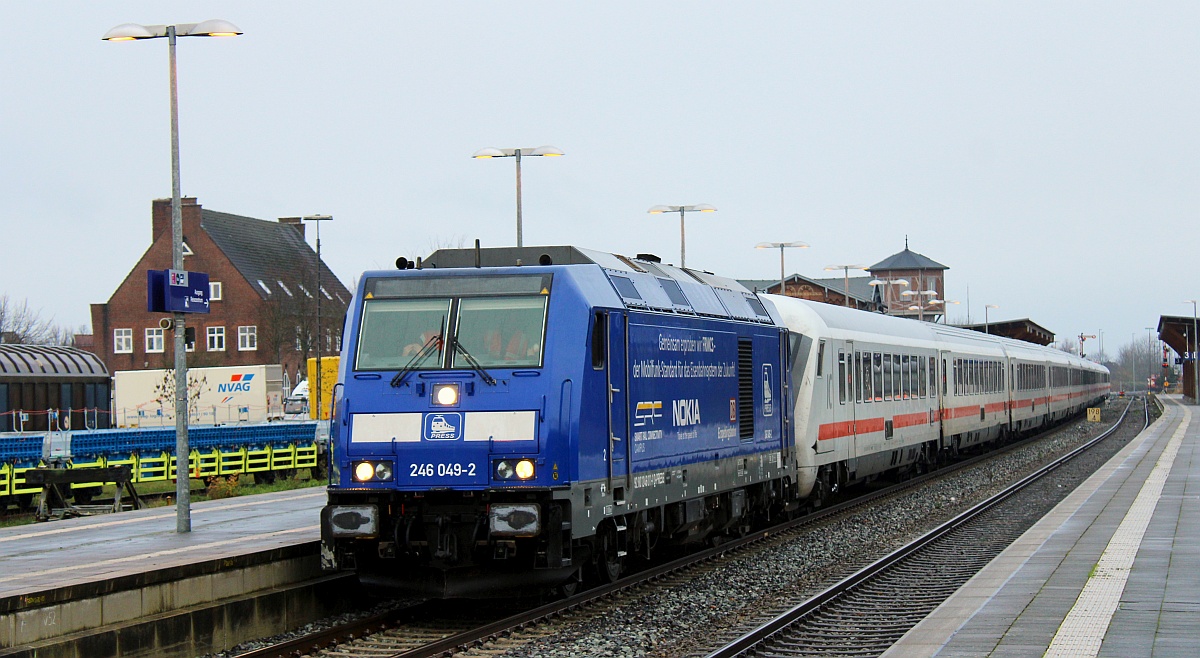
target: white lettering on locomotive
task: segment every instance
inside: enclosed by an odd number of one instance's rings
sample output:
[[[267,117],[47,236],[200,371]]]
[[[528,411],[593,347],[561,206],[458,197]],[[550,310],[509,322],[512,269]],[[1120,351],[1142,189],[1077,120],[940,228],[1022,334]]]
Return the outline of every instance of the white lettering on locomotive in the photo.
[[[700,411],[698,399],[685,399],[672,401],[673,417],[673,422],[674,426],[688,426],[700,424]]]

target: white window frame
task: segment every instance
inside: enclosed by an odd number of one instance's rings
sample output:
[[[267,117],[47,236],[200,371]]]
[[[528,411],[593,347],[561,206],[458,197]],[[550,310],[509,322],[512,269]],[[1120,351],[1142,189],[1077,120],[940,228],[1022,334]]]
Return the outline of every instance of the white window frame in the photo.
[[[163,353],[165,350],[164,346],[165,344],[164,329],[160,328],[145,328],[145,353]]]
[[[209,326],[206,331],[206,341],[207,351],[212,352],[226,352],[226,334],[224,326]]]
[[[238,351],[257,351],[257,328],[255,324],[248,326],[238,326]]]
[[[223,284],[219,281],[210,281],[210,301],[219,301],[223,300]]]
[[[118,354],[129,353],[133,353],[133,349],[132,328],[118,328],[114,330],[114,353]]]

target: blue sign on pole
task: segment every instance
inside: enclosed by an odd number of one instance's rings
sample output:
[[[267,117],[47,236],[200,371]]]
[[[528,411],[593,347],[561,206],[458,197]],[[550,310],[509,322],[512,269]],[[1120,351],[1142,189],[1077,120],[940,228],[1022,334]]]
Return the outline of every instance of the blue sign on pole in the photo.
[[[206,273],[177,270],[164,270],[160,271],[150,270],[148,274],[147,307],[149,312],[209,313],[209,279]]]

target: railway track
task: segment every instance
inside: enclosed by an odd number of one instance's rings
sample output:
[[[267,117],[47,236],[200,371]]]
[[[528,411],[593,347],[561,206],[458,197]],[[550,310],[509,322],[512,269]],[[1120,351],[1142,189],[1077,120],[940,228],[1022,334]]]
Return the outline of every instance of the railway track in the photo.
[[[1031,503],[1023,494],[1029,493],[1048,476],[1112,435],[1128,415],[1129,406],[1111,429],[885,557],[865,567],[807,601],[762,624],[735,641],[708,654],[708,658],[732,658],[736,656],[879,656],[1045,514],[1045,505]]]
[[[461,601],[449,609],[438,609],[440,602],[432,602],[367,618],[315,634],[238,654],[239,658],[264,658],[270,656],[401,656],[408,658],[451,655],[487,645],[489,653],[503,653],[507,637],[519,635],[525,640],[545,632],[536,629],[566,618],[578,619],[612,609],[618,609],[658,588],[669,589],[673,583],[695,578],[707,569],[716,569],[729,560],[750,551],[769,552],[774,547],[794,540],[820,524],[849,515],[926,483],[1035,442],[1049,432],[1013,444],[1005,449],[965,460],[956,464],[812,513],[803,517],[637,573],[612,584],[592,589],[570,598],[540,606],[529,604],[522,610],[513,602],[504,616],[494,611],[490,619],[478,612],[465,616]],[[876,605],[895,603],[883,593]],[[467,617],[476,622],[467,629],[461,622]],[[929,593],[927,599],[933,601],[939,594]]]

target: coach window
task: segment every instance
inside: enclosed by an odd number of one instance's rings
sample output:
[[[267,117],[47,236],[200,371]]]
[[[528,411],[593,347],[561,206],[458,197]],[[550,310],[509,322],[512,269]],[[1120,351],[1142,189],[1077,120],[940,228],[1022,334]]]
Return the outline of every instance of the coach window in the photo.
[[[114,353],[132,353],[133,349],[132,328],[120,328],[114,330]]]
[[[846,365],[846,354],[840,349],[838,355],[839,398],[839,404],[845,404],[847,395],[848,381],[848,373]]]
[[[817,366],[816,377],[823,377],[825,348],[826,346],[824,339],[819,342],[817,361]]]
[[[865,354],[858,352],[858,382],[859,388],[863,390],[863,402],[871,402],[871,396],[874,396],[875,384],[871,380],[871,352]]]
[[[856,404],[863,402],[863,379],[861,375],[862,371],[862,356],[861,351],[855,351],[853,355],[852,371],[855,380],[853,384]]]
[[[879,402],[883,400],[883,359],[887,356],[880,352],[875,352],[875,363],[871,365],[871,377],[875,379],[875,401]]]
[[[925,357],[915,357],[918,361],[917,375],[918,379],[918,394],[920,398],[926,398],[928,393],[927,364]]]
[[[883,400],[892,400],[894,393],[894,381],[891,354],[884,353],[882,356]]]

